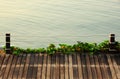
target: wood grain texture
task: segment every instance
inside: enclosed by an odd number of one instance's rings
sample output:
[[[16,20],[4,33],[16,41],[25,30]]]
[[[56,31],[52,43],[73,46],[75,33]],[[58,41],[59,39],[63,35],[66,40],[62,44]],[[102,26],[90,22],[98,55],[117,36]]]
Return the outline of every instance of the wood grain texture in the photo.
[[[65,55],[61,54],[51,55],[43,54],[39,53],[41,54],[24,54],[16,56],[14,55],[7,54],[7,55],[2,57],[0,56],[1,61],[0,62],[0,79],[119,79],[120,77],[120,54],[113,54],[95,55],[81,54],[77,53],[70,55]]]

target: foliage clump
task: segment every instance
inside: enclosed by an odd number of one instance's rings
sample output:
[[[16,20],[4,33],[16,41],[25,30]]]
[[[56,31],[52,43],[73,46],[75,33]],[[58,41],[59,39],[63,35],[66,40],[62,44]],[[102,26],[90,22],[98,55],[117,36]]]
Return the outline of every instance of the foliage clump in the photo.
[[[12,54],[18,55],[22,53],[28,53],[26,54],[31,53],[45,53],[53,55],[54,54],[58,53],[67,54],[71,54],[76,52],[79,53],[86,53],[93,54],[99,52],[107,52],[109,49],[109,41],[107,40],[105,41],[104,41],[98,44],[96,43],[89,43],[85,42],[77,41],[77,43],[72,45],[64,44],[59,44],[58,48],[57,46],[56,48],[55,44],[51,44],[47,46],[49,47],[44,48],[30,49],[32,48],[23,49],[18,47],[12,46],[11,45],[11,50]],[[118,42],[117,41],[115,46],[117,47],[115,47],[117,51],[120,51],[120,43]],[[4,49],[6,48],[4,47],[3,47]]]

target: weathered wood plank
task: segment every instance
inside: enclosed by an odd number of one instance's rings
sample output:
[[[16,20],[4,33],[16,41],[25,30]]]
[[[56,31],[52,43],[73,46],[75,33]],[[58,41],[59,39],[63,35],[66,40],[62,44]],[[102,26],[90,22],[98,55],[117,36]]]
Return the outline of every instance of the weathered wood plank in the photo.
[[[7,64],[6,65],[6,69],[4,73],[3,79],[7,79],[8,77],[8,76],[10,69],[12,61],[13,56],[11,55],[9,55],[9,59]]]
[[[13,74],[15,69],[15,67],[17,60],[17,56],[13,56],[13,58],[10,71],[8,77],[9,78],[13,78]]]
[[[72,55],[67,56],[69,57],[69,79],[73,79],[73,74],[72,61]]]
[[[98,58],[95,54],[94,58],[96,67],[97,77],[97,79],[102,79],[101,70],[100,69],[100,65],[98,61]]]
[[[47,55],[45,54],[44,56],[42,69],[42,78],[40,79],[45,79],[46,77],[46,69],[47,59]]]
[[[99,55],[99,60],[100,64],[102,71],[101,69],[103,79],[108,79],[108,75],[107,71],[105,67],[104,59],[104,55],[101,55],[101,58]]]
[[[68,65],[69,67],[68,59],[68,55],[65,55],[65,79],[69,79],[68,74]]]
[[[53,73],[54,69],[52,65],[53,61],[51,60],[53,60],[53,56],[51,54],[50,57],[50,63],[49,61],[50,65],[50,79],[54,78],[53,77]]]
[[[83,79],[88,79],[88,75],[87,71],[86,62],[85,55],[80,55],[81,60],[82,68]]]
[[[38,63],[38,54],[35,54],[34,62],[33,69],[32,78],[30,79],[37,79],[37,75]]]
[[[55,77],[57,74],[56,72],[55,74],[56,68],[56,56],[54,54],[52,57],[52,63],[51,64],[53,69],[52,74],[53,72],[52,77],[52,79],[55,79]]]
[[[23,71],[26,61],[26,57],[27,59],[26,54],[23,54],[21,58],[20,66],[18,74],[18,78],[22,78]]]
[[[118,54],[117,56],[116,54],[115,60],[119,70],[120,72],[120,54]],[[118,78],[120,78],[120,73],[119,71]]]
[[[26,79],[27,77],[28,68],[30,60],[30,56],[32,55],[28,54],[27,55],[26,62],[23,70],[22,79]]]
[[[97,74],[96,69],[95,66],[96,68],[95,64],[94,59],[93,57],[95,56],[91,55],[90,58],[91,69],[93,78],[91,79],[97,79],[97,75],[96,72]]]
[[[105,70],[104,65],[103,61],[104,63],[103,57],[105,56],[102,55],[100,56],[99,56],[100,68],[101,68],[102,76],[103,79],[107,79],[106,70],[105,72],[106,68]]]
[[[50,74],[51,62],[51,58],[48,54],[47,59],[47,68],[46,75],[46,79],[50,79]]]
[[[32,78],[32,75],[34,66],[34,62],[35,54],[31,54],[30,59],[28,60],[30,60],[27,73],[27,78]]]
[[[17,79],[18,78],[19,66],[19,64],[14,70],[13,74],[13,78],[11,79]]]
[[[0,56],[0,69],[1,71],[1,67],[3,63],[5,56],[4,54],[4,56]]]
[[[64,60],[64,55],[61,54],[60,57],[60,79],[64,79],[65,73]]]
[[[77,58],[78,68],[78,73],[79,79],[83,79],[82,71],[82,67],[80,66],[82,66],[81,61],[80,54],[77,54]]]
[[[88,77],[89,75],[88,79],[92,79],[92,74],[91,69],[91,65],[89,60],[90,60],[88,55],[86,55],[86,64],[87,62],[86,66],[87,65]],[[94,73],[94,75],[95,75],[95,74]]]
[[[13,79],[17,79],[19,74],[20,65],[21,63],[22,55],[17,56],[17,57],[16,61],[17,59],[16,63],[13,74]]]
[[[105,70],[106,68],[105,72],[106,70],[106,75],[108,79],[111,79],[112,75],[111,77],[110,69],[107,59],[106,55],[105,54],[103,58],[104,66]]]
[[[9,55],[6,55],[3,61],[3,63],[0,70],[0,79],[2,79],[3,76],[5,71],[6,67],[7,64],[9,59]]]
[[[119,71],[120,69],[120,54],[119,54],[115,56],[115,60],[117,65],[118,65]]]
[[[107,74],[106,72],[107,76],[107,78],[110,79],[112,79],[111,76],[112,78],[111,73],[108,61],[107,60],[107,56],[105,54],[103,58],[104,58],[104,66],[106,69]]]
[[[92,56],[85,54],[85,55],[77,53],[76,54],[68,55],[62,55],[62,54],[50,56],[45,54],[25,54],[18,56],[10,55],[6,55],[6,57],[1,58],[1,55],[0,57],[1,61],[0,62],[1,67],[0,70],[0,79],[22,79],[20,78],[25,79],[119,79],[120,75],[120,63],[119,58],[120,60],[120,55],[99,55],[101,56],[96,55],[92,55]]]
[[[115,71],[113,65],[112,61],[109,54],[108,56],[107,54],[107,58],[109,65],[112,77],[112,79],[117,79]]]
[[[117,55],[117,60],[119,69],[120,71],[120,54]]]
[[[42,69],[43,59],[43,55],[40,53],[38,56],[38,64],[37,75],[37,79],[41,79],[42,73]]]
[[[60,75],[59,70],[60,70],[59,67],[60,63],[59,65],[59,58],[60,60],[59,55],[56,55],[56,62],[54,68],[55,66],[54,78],[55,79],[60,79],[60,76],[59,73]]]
[[[76,53],[72,54],[72,61],[73,73],[73,79],[79,79],[78,75],[78,71],[77,58]]]
[[[115,59],[116,56],[114,55],[115,56],[111,56],[111,58],[113,65],[114,69],[118,79],[120,78],[120,71],[116,62]]]

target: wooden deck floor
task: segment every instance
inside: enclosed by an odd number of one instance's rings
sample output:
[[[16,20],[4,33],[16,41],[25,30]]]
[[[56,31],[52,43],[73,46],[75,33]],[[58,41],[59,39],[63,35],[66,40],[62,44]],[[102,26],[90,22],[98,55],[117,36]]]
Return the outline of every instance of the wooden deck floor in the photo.
[[[0,56],[0,79],[120,79],[120,54],[112,55],[91,55],[93,56],[87,55],[76,54],[72,55],[52,55],[54,56],[39,54],[25,54],[17,56],[12,55]]]

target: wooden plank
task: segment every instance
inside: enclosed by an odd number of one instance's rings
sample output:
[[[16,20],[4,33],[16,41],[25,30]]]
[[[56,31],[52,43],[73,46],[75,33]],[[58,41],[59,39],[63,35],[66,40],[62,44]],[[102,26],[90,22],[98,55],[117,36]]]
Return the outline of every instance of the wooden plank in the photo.
[[[75,52],[73,55],[72,53],[72,62],[73,74],[73,79],[79,79],[78,74],[78,70],[77,61],[77,57]]]
[[[51,62],[51,58],[49,54],[47,57],[47,70],[46,75],[46,79],[50,79],[50,72]]]
[[[106,69],[105,71],[103,60],[104,62],[103,58],[104,60],[103,56],[104,57],[102,54],[101,56],[99,56],[100,68],[101,68],[102,76],[103,79],[107,79],[106,73]]]
[[[102,79],[102,77],[100,68],[99,64],[100,65],[98,61],[98,58],[95,54],[94,58],[96,67],[97,77],[97,79]]]
[[[26,79],[27,77],[28,68],[30,60],[30,58],[31,54],[27,54],[26,62],[23,70],[22,79]]]
[[[89,59],[90,60],[88,55],[86,55],[86,61],[87,65],[88,77],[89,75],[88,79],[92,79],[92,75],[91,68],[90,66],[91,66]],[[94,75],[95,75],[95,74],[94,73]]]
[[[83,79],[82,71],[82,67],[80,66],[82,66],[81,61],[80,54],[77,53],[77,58],[78,68],[78,72],[79,76],[78,74],[79,78],[79,79]]]
[[[34,62],[35,54],[31,54],[30,59],[28,60],[30,60],[27,73],[27,77],[28,79],[33,77],[32,76],[34,66]]]
[[[50,79],[53,79],[53,75],[54,67],[52,66],[53,64],[53,55],[50,55],[51,58],[50,63],[51,61],[50,66],[51,64],[50,71]]]
[[[117,65],[120,72],[120,54],[117,54],[115,58],[116,60]],[[118,78],[120,77],[120,73],[119,71]]]
[[[103,79],[119,79],[120,75],[120,69],[119,65],[120,63],[119,58],[120,60],[120,55],[103,55],[99,56],[95,55],[91,56],[87,55],[81,55],[77,53],[78,54],[68,55],[56,55],[52,56],[52,57],[39,54],[32,55],[30,54],[26,55],[26,54],[19,56],[10,55],[6,55],[6,57],[1,58],[1,56],[0,55],[1,63],[0,61],[1,66],[0,71],[0,79],[5,79],[9,78],[16,79],[27,79],[25,78],[30,79],[28,78],[33,79]]]
[[[13,55],[13,58],[10,70],[8,77],[9,78],[13,78],[13,74],[14,72],[17,59],[17,56]]]
[[[97,79],[97,74],[96,70],[95,66],[96,68],[94,60],[93,55],[91,55],[90,58],[91,69],[92,73],[93,79]]]
[[[2,58],[0,54],[0,70],[2,65],[3,60],[3,56]]]
[[[11,55],[9,55],[9,59],[7,65],[6,64],[6,69],[4,73],[3,79],[7,79],[8,77],[8,76],[10,69],[12,61],[13,56]]]
[[[1,56],[0,54],[0,71],[5,57],[6,56]]]
[[[72,65],[77,65],[77,61],[76,54],[77,53],[72,54]]]
[[[73,66],[72,70],[73,68],[73,79],[78,79],[78,71],[77,66]]]
[[[37,75],[37,79],[41,79],[42,73],[42,69],[43,59],[43,55],[40,53],[38,56],[38,64]]]
[[[114,58],[117,60],[115,60],[116,62],[116,66],[117,64],[118,71],[117,75],[118,79],[120,79],[120,67],[119,69],[120,65],[119,61],[120,62],[119,60],[120,58],[119,59],[117,54]],[[117,61],[118,61],[118,62],[117,63]]]
[[[107,56],[105,54],[104,56],[104,66],[106,69],[108,79],[113,79],[110,77],[112,77],[110,69],[109,64],[107,60]]]
[[[56,72],[55,74],[56,68],[56,56],[54,54],[52,57],[52,63],[51,64],[53,69],[52,72],[52,79],[57,79],[55,78],[57,74]]]
[[[120,54],[117,54],[115,58],[117,64],[120,71]]]
[[[38,63],[38,54],[35,54],[34,63],[33,71],[32,75],[32,79],[37,79],[37,75]]]
[[[64,55],[61,54],[60,57],[60,79],[64,79],[65,74],[63,73],[65,73],[64,60]]]
[[[2,79],[3,76],[5,71],[6,67],[7,64],[9,59],[9,55],[7,54],[4,59],[0,70],[0,79]]]
[[[21,58],[20,67],[19,66],[18,78],[22,78],[23,71],[26,61],[26,57],[27,59],[26,54],[23,54]]]
[[[69,79],[68,74],[68,67],[69,63],[68,62],[68,55],[65,55],[65,79]]]
[[[54,67],[55,67],[54,75],[54,79],[60,79],[60,76],[59,69],[60,71],[59,66],[59,55],[58,54],[54,55],[56,56],[56,62]]]
[[[46,68],[47,58],[47,54],[44,54],[43,64],[42,69],[42,79],[45,79],[46,77]]]
[[[113,66],[112,61],[109,54],[108,56],[107,54],[107,58],[109,65],[111,71],[112,79],[117,79],[115,71]]]
[[[13,75],[13,79],[17,79],[18,77],[20,67],[22,56],[23,55],[21,55],[17,56],[17,60],[16,58],[17,61],[15,66]]]
[[[101,68],[102,75],[103,79],[108,79],[108,75],[107,71],[105,67],[104,59],[104,55],[101,55],[101,59],[99,56],[99,60]]]
[[[81,59],[82,69],[83,79],[88,79],[88,76],[86,63],[85,55],[80,55]]]
[[[114,55],[115,56],[111,56],[111,58],[113,65],[114,69],[118,79],[120,79],[120,71],[116,62],[115,59],[116,56]]]
[[[69,55],[69,79],[73,79],[73,74],[72,61],[72,55]]]
[[[17,79],[18,78],[19,66],[21,65],[19,65],[14,69],[13,76],[12,74],[13,78],[11,79]]]
[[[117,57],[118,65],[120,71],[120,54],[118,54]]]
[[[117,58],[118,63],[118,67],[120,72],[120,54],[118,54],[116,58]],[[120,73],[119,71],[118,77],[120,79]]]

